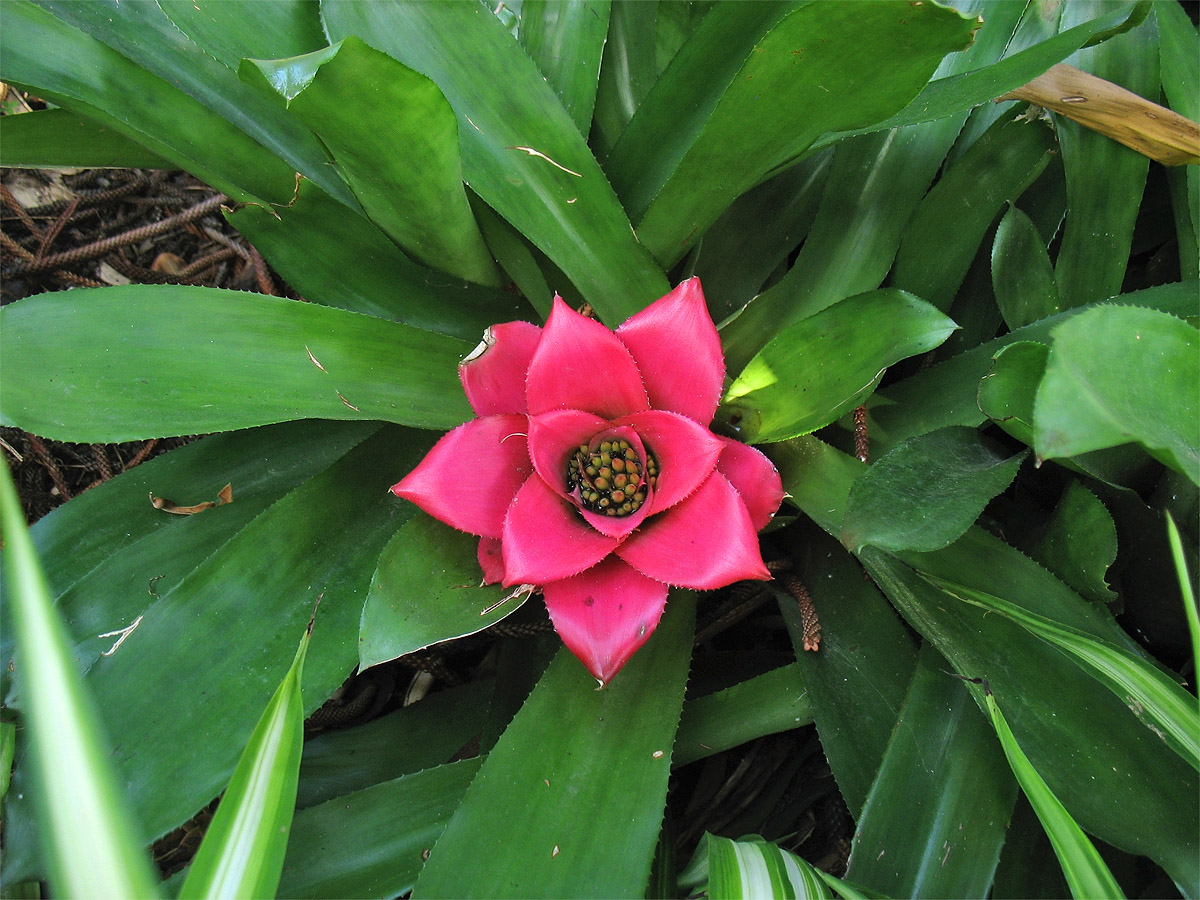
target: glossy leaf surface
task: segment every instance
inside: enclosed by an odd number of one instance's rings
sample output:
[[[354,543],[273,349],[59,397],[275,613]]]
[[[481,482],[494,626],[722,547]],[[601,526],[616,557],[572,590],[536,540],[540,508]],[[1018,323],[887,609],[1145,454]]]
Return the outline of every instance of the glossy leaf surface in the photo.
[[[856,553],[868,544],[888,550],[934,550],[946,546],[961,535],[973,524],[989,501],[1012,484],[1025,453],[1008,456],[989,446],[973,428],[946,428],[907,440],[876,461],[852,486],[842,532],[842,542]]]
[[[632,234],[626,216],[577,128],[540,72],[495,16],[482,5],[451,3],[381,4],[366,2],[337,2],[322,4],[323,21],[333,40],[353,34],[437,82],[458,116],[464,176],[470,188],[553,260],[611,327],[668,291],[666,279]]]
[[[849,298],[780,332],[743,370],[727,391],[723,402],[739,417],[737,426],[744,441],[769,443],[807,433],[833,421],[859,404],[874,388],[886,367],[898,361],[937,346],[954,330],[954,323],[925,302],[897,290],[880,290]]]
[[[602,690],[595,690],[594,681],[571,653],[562,649],[490,754],[422,871],[413,896],[513,895],[559,897],[577,893],[581,884],[598,896],[643,896],[661,823],[672,754],[690,656],[694,602],[689,594],[674,594],[652,638]],[[521,828],[512,829],[513,816],[520,816]],[[486,867],[473,864],[482,856],[490,861]]]
[[[0,463],[0,518],[5,532],[4,559],[13,605],[12,614],[20,648],[19,673],[27,699],[25,721],[32,747],[25,761],[36,769],[32,786],[38,800],[38,814],[45,840],[43,847],[53,887],[64,896],[131,897],[158,897],[158,884],[142,846],[144,838],[131,814],[109,760],[111,752],[93,700],[88,693],[70,656],[70,643],[40,567],[8,467]]]
[[[996,353],[991,370],[979,381],[978,408],[1011,435],[1028,444],[1032,444],[1033,412],[1037,389],[1044,374],[1049,347],[1037,341],[1017,341],[1003,347]]]
[[[315,133],[333,157],[333,165],[352,190],[368,217],[414,258],[425,265],[474,282],[498,286],[500,277],[479,233],[463,187],[457,121],[449,104],[433,82],[350,35],[341,42],[333,55],[320,50],[321,63],[312,80],[288,102],[288,111]]]
[[[189,0],[158,0],[158,4],[174,24],[197,45],[227,67],[236,71],[243,58],[267,59],[296,56],[319,49],[327,43],[321,28],[318,4],[313,0],[274,0],[270,3],[262,3],[255,0],[222,0],[218,3],[197,4]]]
[[[1044,378],[1038,390],[1034,412],[1034,446],[1040,458],[1062,457],[1136,441],[1155,457],[1200,484],[1200,438],[1195,423],[1200,420],[1200,375],[1195,364],[1199,345],[1196,328],[1163,312],[1103,305],[1056,326]]]
[[[283,865],[294,809],[304,727],[304,716],[301,689],[303,665],[311,635],[311,620],[291,665],[255,727],[193,860],[179,894],[180,898],[271,896],[275,893]]]
[[[481,585],[482,576],[477,557],[478,538],[452,528],[414,509],[415,514],[396,534],[381,554],[364,607],[360,632],[359,659],[363,669],[441,642],[477,632],[515,612],[529,596],[494,585]]]
[[[1017,786],[1006,767],[1003,753],[985,716],[981,715],[964,684],[945,672],[946,661],[927,644],[922,650],[886,754],[858,823],[846,877],[892,897],[986,897],[1006,835]]]
[[[393,420],[426,427],[452,427],[468,417],[469,410],[457,377],[457,363],[471,347],[457,339],[341,310],[258,295],[201,288],[130,285],[89,291],[85,305],[75,293],[43,294],[4,308],[0,314],[6,370],[3,421],[49,437],[85,441],[109,441],[222,430],[308,417]]]

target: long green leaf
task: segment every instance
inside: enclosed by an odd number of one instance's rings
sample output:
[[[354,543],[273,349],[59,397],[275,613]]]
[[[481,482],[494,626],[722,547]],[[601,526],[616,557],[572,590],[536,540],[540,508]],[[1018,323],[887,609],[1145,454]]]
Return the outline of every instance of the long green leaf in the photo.
[[[603,160],[611,150],[657,79],[655,38],[656,3],[647,3],[640,0],[613,0],[610,7],[609,26],[602,58],[593,119],[593,132],[590,143],[596,150],[597,157]]]
[[[1130,255],[1133,233],[1147,178],[1149,158],[1066,117],[1057,117],[1056,125],[1066,176],[1068,212],[1057,259],[1055,274],[1064,306],[1070,308],[1102,300],[1120,291]],[[1155,27],[1153,18],[1137,28],[1069,57],[1070,64],[1117,84],[1141,96],[1157,99],[1160,89]],[[1102,0],[1080,0],[1064,6],[1064,26],[1088,18],[1107,9]]]
[[[1200,671],[1200,615],[1197,610],[1195,595],[1192,586],[1192,580],[1189,574],[1178,529],[1169,513],[1166,517],[1167,521],[1169,543],[1179,582],[1192,647],[1194,670]]]
[[[575,658],[563,648],[486,760],[450,824],[434,848],[414,891],[415,897],[510,896],[644,896],[662,819],[674,737],[679,719],[690,654],[694,602],[689,594],[674,595],[654,636],[602,691]]]
[[[49,437],[81,441],[111,441],[222,430],[302,418],[379,419],[429,427],[451,428],[470,415],[457,378],[457,363],[470,348],[465,341],[346,311],[253,294],[199,288],[131,286],[41,295],[2,308],[0,347],[6,370],[0,420]]]
[[[847,873],[848,878],[894,897],[985,897],[990,887],[1016,797],[1016,786],[986,718],[980,714],[964,685],[946,674],[946,661],[928,643],[922,649],[900,716],[857,826]]]
[[[678,154],[670,166],[643,167],[642,171],[667,173],[666,179],[645,182],[622,194],[638,224],[639,239],[667,266],[679,258],[698,234],[706,230],[733,199],[762,180],[777,167],[799,156],[824,132],[860,127],[890,116],[917,94],[946,54],[966,48],[978,23],[952,10],[930,4],[905,8],[889,3],[861,2],[852,4],[810,3],[787,15],[756,44],[695,137],[683,143],[681,153],[676,139],[657,151]],[[905,52],[891,55],[886,71],[871,62],[903,42]],[[620,145],[610,158],[614,168],[619,163]]]
[[[301,689],[303,666],[312,631],[311,619],[291,664],[255,728],[193,860],[179,895],[183,899],[200,898],[273,897],[279,882],[294,811],[303,737],[304,716]]]
[[[198,46],[227,67],[236,71],[243,58],[267,59],[296,56],[319,49],[327,43],[321,28],[318,5],[312,0],[273,0],[269,4],[254,0],[223,0],[219,3],[198,5],[190,0],[157,0],[158,4],[174,24]]]
[[[1061,311],[1062,305],[1046,247],[1030,217],[1013,205],[1002,219],[997,229],[991,253],[992,282],[999,308],[1009,329],[1013,330]]]
[[[298,812],[294,820],[278,896],[290,898],[371,897],[387,898],[400,896],[410,891],[423,867],[425,854],[439,838],[480,766],[480,759],[466,759],[367,787]]]
[[[603,51],[608,32],[610,13],[610,0],[529,0],[521,5],[518,33],[519,40],[552,86],[583,136],[587,137],[591,124]]]
[[[780,332],[747,366],[727,390],[724,401],[742,438],[749,442],[773,442],[814,431],[853,409],[872,391],[888,365],[940,345],[957,326],[927,303],[901,291],[887,289],[853,296]]]
[[[4,556],[20,653],[16,666],[27,700],[24,712],[36,775],[31,785],[45,839],[44,852],[55,894],[66,897],[158,897],[157,883],[139,833],[108,758],[110,754],[92,698],[88,694],[71,657],[69,640],[53,605],[47,585],[31,541],[7,463],[0,464],[0,519],[4,532]]]
[[[242,525],[170,582],[146,581],[163,571],[156,560],[143,561],[139,578],[131,558],[121,601],[140,605],[140,619],[119,618],[99,628],[84,623],[78,636],[111,652],[94,663],[87,677],[122,751],[113,759],[150,835],[160,835],[191,817],[223,789],[282,672],[295,654],[295,638],[308,620],[314,600],[321,594],[321,627],[314,633],[305,662],[305,712],[310,712],[333,693],[356,666],[358,626],[372,568],[383,546],[410,514],[411,509],[386,491],[399,474],[417,463],[433,442],[430,434],[387,427],[348,452],[343,448],[299,485]],[[17,829],[14,815],[6,829],[6,864],[24,872],[33,868],[28,827]],[[248,467],[274,465],[279,449],[247,460]],[[115,648],[116,637],[96,640],[94,634],[124,627],[128,637]],[[237,492],[233,502],[190,518],[200,520],[238,507]],[[100,597],[100,614],[114,600],[98,589],[76,601]],[[167,528],[178,529],[188,521],[172,516]],[[175,539],[185,547],[189,531],[182,529]],[[318,457],[326,451],[309,446]]]
[[[1063,650],[1125,702],[1139,719],[1200,772],[1200,713],[1193,698],[1162,671],[1129,653],[1103,641],[1026,610],[994,595],[964,587],[933,576],[925,576],[934,584],[952,596],[1006,616],[1019,624],[1029,632]]]
[[[943,311],[948,311],[987,230],[1006,201],[1015,201],[1046,167],[1055,149],[1053,133],[1043,122],[1019,117],[1015,111],[993,125],[939,180],[918,206],[902,237],[891,279],[892,285],[915,294]]]
[[[431,77],[457,112],[464,175],[470,188],[553,260],[606,321],[614,326],[667,291],[666,279],[632,233],[628,220],[578,129],[537,67],[489,9],[474,3],[385,4],[346,0],[322,4],[323,19],[332,40],[354,34],[415,70]]]
[[[535,311],[513,294],[485,288],[421,266],[405,255],[374,223],[363,217],[348,216],[344,206],[309,180],[302,180],[291,204],[271,208],[248,204],[226,215],[228,221],[256,246],[286,280],[309,301],[394,320],[422,329],[444,333],[475,343],[488,325],[519,319],[534,321]],[[551,292],[546,292],[547,309]]]
[[[1000,710],[990,689],[985,685],[983,690],[985,707],[990,716],[1010,765],[1024,792],[1031,802],[1053,845],[1073,895],[1080,900],[1091,898],[1121,898],[1124,894],[1093,845],[1047,785],[1021,748]]]
[[[792,900],[799,897],[826,900],[834,896],[816,869],[804,860],[772,843],[759,839],[734,840],[710,834],[707,838],[709,877],[707,894],[715,900]]]
[[[49,109],[3,118],[4,167],[46,168],[62,166],[101,167],[173,168],[172,163],[135,142],[120,132],[65,109]]]
[[[725,689],[685,702],[673,753],[673,765],[677,767],[737,746],[764,735],[790,730],[811,723],[813,718],[810,698],[799,669],[796,665],[788,665],[744,681]]]
[[[479,233],[463,187],[457,121],[449,104],[433,82],[350,35],[332,49],[317,51],[318,68],[306,86],[289,98],[288,111],[317,135],[333,157],[333,163],[370,218],[414,258],[428,266],[474,282],[499,286],[499,275]],[[292,67],[298,62],[291,58],[283,62]]]
[[[78,84],[97,83],[89,95],[79,97],[119,118],[161,117],[166,129],[148,133],[174,148],[193,144],[192,129],[215,118],[247,140],[246,155],[219,155],[220,146],[195,148],[220,177],[248,187],[269,172],[283,181],[282,192],[257,195],[284,204],[291,195],[292,174],[299,171],[354,210],[354,198],[330,167],[320,143],[304,126],[286,116],[284,110],[240,81],[235,72],[189,38],[157,3],[123,3],[118,0],[78,3],[61,0],[36,0],[44,9],[115,51],[118,58],[93,57],[93,48],[81,46],[84,58],[69,58],[65,47],[54,57],[56,64],[78,74]],[[257,15],[239,17],[237,5],[218,5],[215,13],[224,19],[224,36],[250,55],[266,43],[273,43],[284,57],[308,51],[313,36],[305,37],[286,27],[274,27],[274,21],[287,18],[293,3],[266,4],[264,27],[273,32],[274,42],[260,38],[244,39]],[[123,95],[105,87],[124,77],[137,77],[139,84],[152,92]],[[90,69],[98,61],[106,68]],[[196,100],[196,108],[183,101]]]

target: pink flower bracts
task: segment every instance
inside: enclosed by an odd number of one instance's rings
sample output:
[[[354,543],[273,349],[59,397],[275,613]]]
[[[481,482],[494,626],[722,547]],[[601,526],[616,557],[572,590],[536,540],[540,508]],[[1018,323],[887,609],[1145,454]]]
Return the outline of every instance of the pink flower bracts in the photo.
[[[725,367],[719,336],[705,304],[699,280],[693,277],[612,331],[573,310],[557,295],[545,328],[516,321],[490,327],[479,348],[460,364],[460,377],[476,418],[443,436],[418,467],[391,489],[454,528],[480,536],[479,559],[486,581],[540,586],[553,624],[563,641],[601,683],[608,682],[657,627],[671,585],[708,591],[742,579],[769,579],[755,535],[773,517],[784,495],[777,470],[758,450],[715,434],[709,428],[721,395]]]

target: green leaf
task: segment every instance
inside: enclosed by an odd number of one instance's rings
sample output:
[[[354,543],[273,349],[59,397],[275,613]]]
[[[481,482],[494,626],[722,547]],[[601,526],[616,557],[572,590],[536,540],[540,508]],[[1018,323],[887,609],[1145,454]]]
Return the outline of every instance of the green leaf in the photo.
[[[1040,459],[1063,457],[1134,441],[1159,460],[1200,484],[1200,375],[1196,367],[1198,341],[1196,329],[1166,313],[1129,307],[1099,306],[1056,326],[1044,377],[1037,393],[1034,412],[1034,445]]]
[[[1193,697],[1159,669],[1124,650],[1024,609],[1001,598],[928,575],[930,581],[950,595],[1006,616],[1019,624],[1031,633],[1062,650],[1127,704],[1148,729],[1169,745],[1194,768],[1200,771],[1200,712]]]
[[[1056,279],[1064,306],[1073,307],[1102,300],[1120,292],[1128,263],[1136,219],[1144,191],[1150,159],[1100,133],[1060,115],[1055,121],[1066,175],[1068,211],[1056,264]],[[1131,31],[1073,55],[1067,62],[1085,71],[1115,83],[1140,96],[1157,99],[1160,89],[1156,35],[1153,20]],[[1068,4],[1063,13],[1064,24],[1071,24],[1105,8],[1105,3],[1093,1]]]
[[[289,101],[288,110],[317,135],[332,156],[334,165],[372,221],[414,258],[428,266],[477,283],[499,286],[499,275],[479,233],[463,187],[457,121],[449,104],[433,82],[351,36],[341,41],[335,54],[319,50],[320,64],[312,80]],[[389,111],[382,120],[375,114],[379,109]]]
[[[116,130],[65,109],[48,109],[3,118],[4,162],[5,167],[43,168],[75,166],[84,167],[122,167],[171,169],[173,164]]]
[[[1030,218],[1014,206],[1010,206],[997,229],[992,249],[991,260],[992,281],[997,303],[1006,324],[1013,330],[1059,312],[1063,308],[1045,244]]]
[[[1080,48],[1141,24],[1149,13],[1149,0],[1131,4],[1120,4],[1120,8],[1070,28],[1053,37],[1014,53],[989,65],[968,65],[962,70],[930,82],[918,96],[896,115],[869,128],[847,133],[855,134],[936,120],[989,101],[1025,84]],[[845,138],[847,134],[832,134],[815,144],[817,149]],[[984,33],[989,18],[994,18],[999,10],[986,6],[990,14],[985,20]]]
[[[28,2],[4,3],[0,44],[0,76],[5,82],[24,88],[102,126],[114,129],[154,154],[191,173],[238,200],[288,200],[294,179],[288,165],[220,116],[163,79],[145,70],[98,40]],[[97,4],[94,11],[107,12],[109,7]],[[113,92],[111,84],[122,84],[123,91]]]
[[[803,651],[803,625],[797,604],[792,597],[780,596],[780,607],[793,644],[823,748],[842,795],[855,818],[860,814],[897,722],[916,659],[916,645],[911,634],[875,586],[863,578],[863,569],[840,545],[814,528],[797,535],[794,553],[800,561],[799,575],[808,587],[823,628],[820,650],[816,653]],[[776,454],[787,491],[794,493],[801,490],[796,468]],[[788,445],[774,445],[771,449],[780,449]]]
[[[71,657],[69,639],[55,609],[28,531],[7,463],[0,464],[0,520],[5,534],[4,559],[12,602],[12,612],[20,653],[16,668],[25,696],[24,721],[32,748],[27,761],[35,767],[33,784],[29,786],[36,800],[40,825],[44,835],[43,851],[54,891],[58,896],[157,897],[158,886],[137,827],[109,762],[110,750],[92,700]]]
[[[742,744],[759,737],[798,728],[813,721],[811,702],[799,668],[789,664],[711,694],[686,701],[674,747],[673,766],[677,767]]]
[[[1197,39],[1197,29],[1179,3],[1161,2],[1155,5],[1155,18],[1159,36],[1160,73],[1163,89],[1169,108],[1194,121],[1200,118],[1200,64],[1194,51]],[[1200,233],[1200,170],[1195,166],[1173,168],[1168,174],[1179,244],[1181,274],[1183,278],[1196,278],[1200,272],[1200,252],[1197,245],[1197,237]]]
[[[869,2],[851,4],[808,4],[788,14],[757,42],[710,112],[703,110],[699,129],[650,147],[653,163],[635,167],[643,145],[622,140],[610,158],[614,182],[637,224],[639,239],[667,266],[679,258],[696,236],[708,228],[733,199],[765,178],[771,171],[801,155],[822,133],[864,126],[888,117],[915,96],[947,53],[965,49],[978,22],[933,3],[916,7]],[[622,190],[616,172],[646,173]],[[882,55],[890,60],[886,69],[875,64]],[[699,28],[706,30],[713,17],[708,17]]]
[[[459,280],[414,263],[370,220],[348,214],[345,207],[310,181],[301,180],[294,200],[286,206],[247,205],[225,217],[265,255],[288,283],[310,301],[396,321],[422,329],[444,333],[475,342],[489,324],[533,317],[533,310],[513,295]]]
[[[450,759],[481,731],[495,686],[493,679],[480,679],[433,693],[412,704],[351,728],[339,728],[316,735],[305,741],[300,766],[297,806],[302,809],[444,763]]]
[[[979,381],[978,408],[1011,435],[1029,445],[1033,443],[1033,412],[1036,393],[1044,373],[1049,350],[1048,345],[1035,341],[1016,341],[1001,348],[995,355],[992,369]]]
[[[603,160],[610,151],[657,79],[655,29],[657,3],[647,3],[640,0],[613,0],[610,7],[609,26],[601,63],[593,120],[593,131],[590,142],[598,158]]]
[[[458,116],[464,176],[471,189],[552,259],[607,322],[613,326],[667,292],[667,281],[632,233],[629,222],[582,136],[537,67],[488,8],[472,3],[384,4],[346,1],[322,4],[323,19],[332,40],[354,34],[413,69],[428,75],[441,89]]]
[[[985,705],[1012,769],[1044,827],[1057,854],[1073,896],[1080,899],[1103,897],[1109,898],[1124,897],[1123,892],[1094,847],[1028,759],[1008,725],[990,689],[984,682]]]
[[[832,152],[815,155],[746,193],[732,204],[702,238],[697,250],[693,273],[701,278],[708,307],[715,321],[720,322],[741,309],[757,295],[771,274],[805,238],[814,220],[831,163]]]
[[[996,451],[972,428],[951,427],[921,435],[898,445],[872,465],[851,487],[841,539],[844,544],[856,553],[869,544],[890,551],[909,549],[928,551],[945,547],[964,533],[979,517],[987,503],[1011,484],[1026,454],[1007,456]]]
[[[423,865],[423,855],[438,839],[479,767],[479,759],[467,759],[368,787],[296,813],[277,896],[294,898],[365,897],[396,897],[410,891]]]
[[[396,534],[380,556],[363,611],[359,642],[360,667],[366,668],[438,643],[478,632],[518,610],[529,594],[506,589],[496,585],[482,585],[477,553],[478,538],[453,529],[418,511]]]
[[[14,722],[6,720],[0,720],[0,801],[6,796],[11,782],[11,775],[16,743],[16,726]]]
[[[898,249],[891,284],[912,293],[947,312],[986,233],[1005,201],[1011,202],[1021,195],[1045,168],[1056,148],[1053,133],[1040,119],[1028,120],[1014,111],[995,123],[940,179],[921,202],[906,229]]]
[[[1169,513],[1166,516],[1168,531],[1168,538],[1174,563],[1178,577],[1192,649],[1193,659],[1197,669],[1200,669],[1200,616],[1197,611],[1195,598],[1178,529]]]
[[[610,3],[606,0],[528,0],[521,5],[518,38],[556,93],[583,136],[587,137],[591,124],[603,51],[609,28]]]
[[[674,738],[679,719],[690,656],[694,602],[690,594],[675,593],[652,638],[601,691],[570,651],[562,649],[490,754],[427,862],[414,891],[415,897],[464,896],[572,896],[584,890],[597,896],[644,896],[662,820]],[[520,810],[520,828],[512,828],[514,810]]]
[[[860,557],[878,584],[917,630],[936,646],[961,676],[986,678],[1006,705],[1007,715],[1025,753],[1080,825],[1112,846],[1149,856],[1165,868],[1186,895],[1200,884],[1200,835],[1190,810],[1200,784],[1195,770],[1138,721],[1123,699],[1108,691],[1097,691],[1095,679],[1056,648],[1030,640],[1024,629],[1010,620],[948,596],[912,570],[870,547]],[[1054,596],[1040,591],[1039,577],[1010,558],[989,558],[956,545],[942,552],[941,578],[984,585],[984,590],[1031,608]],[[1094,604],[1075,598],[1075,613],[1100,613]],[[912,563],[927,572],[932,554],[914,555]],[[1054,619],[1073,628],[1078,625],[1061,615],[1052,613]],[[1017,583],[1014,588],[1001,583],[1005,577]],[[1109,617],[1110,632],[1121,633]]]
[[[273,897],[278,886],[294,810],[304,728],[304,719],[301,689],[303,666],[314,623],[310,620],[291,665],[260,718],[241,757],[216,812],[193,859],[179,898],[232,897]]]
[[[199,5],[189,0],[158,0],[158,4],[174,24],[207,54],[236,71],[243,58],[269,59],[296,56],[319,49],[327,43],[321,28],[318,4],[312,0],[273,0],[269,3],[262,3],[257,0],[223,0],[219,3]]]
[[[736,841],[708,833],[707,838],[709,876],[707,894],[715,900],[734,900],[766,898],[766,900],[800,898],[830,898],[834,896],[816,869],[804,860],[772,843],[759,839],[745,839]]]
[[[902,234],[966,121],[968,105],[945,111],[941,120],[854,138],[836,149],[821,204],[810,233],[786,276],[756,299],[741,316],[724,330],[727,365],[736,372],[779,330],[846,297],[878,287],[892,267]],[[969,52],[946,56],[936,71],[944,76],[997,58],[1003,53],[1021,10],[1014,4],[987,7],[988,13]],[[977,3],[959,3],[965,13],[977,12]]]
[[[0,313],[3,335],[1,346],[7,369],[2,420],[50,438],[83,441],[117,441],[164,435],[215,431],[308,417],[391,420],[426,427],[450,428],[470,415],[457,378],[457,362],[471,349],[464,341],[359,314],[267,296],[203,288],[130,285],[89,291],[44,294],[4,307]]]
[[[164,570],[143,561],[122,588],[139,603],[141,620],[120,619],[76,634],[79,638],[127,625],[128,637],[114,650],[115,636],[94,642],[113,652],[97,660],[87,676],[121,752],[113,759],[150,835],[158,836],[189,818],[223,789],[264,707],[295,652],[295,636],[309,619],[313,602],[321,595],[322,621],[310,644],[305,665],[306,705],[308,713],[334,692],[356,665],[358,626],[372,568],[384,544],[409,515],[409,508],[387,492],[387,486],[428,451],[432,435],[388,427],[326,465],[193,563],[173,588],[151,580],[152,594],[147,593],[146,580]],[[7,865],[28,865],[29,836],[22,837],[24,859],[13,861],[13,832],[6,828]],[[237,493],[233,502],[190,518],[201,520],[239,506]],[[271,466],[274,452],[245,461],[252,466]],[[99,620],[113,600],[100,590]],[[186,553],[189,530],[180,530],[175,539]],[[170,517],[169,529],[181,527],[180,517]],[[76,602],[95,602],[91,596],[80,596]],[[311,452],[325,454],[319,444]]]
[[[911,376],[879,392],[880,398],[889,401],[887,405],[873,404],[871,436],[891,443],[948,425],[977,426],[987,419],[978,406],[979,383],[990,371],[993,359],[1001,348],[1017,341],[1050,343],[1052,329],[1082,312],[1080,307],[1043,320],[987,342]],[[1159,286],[1121,295],[1120,302],[1128,305],[1163,310],[1178,316],[1195,315],[1197,281]]]
[[[979,712],[964,684],[947,674],[945,660],[927,643],[920,654],[900,716],[857,826],[846,876],[893,897],[983,897],[988,895],[1016,796],[1016,787],[988,721]]]
[[[1116,559],[1118,550],[1117,533],[1113,518],[1104,505],[1093,493],[1077,481],[1072,481],[1060,498],[1057,506],[1033,545],[1028,550],[1030,556],[1044,565],[1080,594],[1095,602],[1104,603],[1116,600],[1116,595],[1105,581],[1105,574]]]
[[[778,441],[817,430],[857,406],[870,394],[889,365],[940,345],[954,329],[954,323],[930,305],[904,292],[889,289],[865,293],[842,301],[780,332],[746,367],[729,388],[723,401],[735,415],[742,439],[752,443]]]

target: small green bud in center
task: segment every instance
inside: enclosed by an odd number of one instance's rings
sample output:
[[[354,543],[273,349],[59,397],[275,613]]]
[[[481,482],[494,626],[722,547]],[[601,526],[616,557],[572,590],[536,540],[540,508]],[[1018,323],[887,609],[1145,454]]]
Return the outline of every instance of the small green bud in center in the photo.
[[[645,501],[649,488],[656,484],[658,473],[656,460],[648,454],[645,460],[641,459],[636,449],[625,439],[603,440],[594,450],[582,444],[568,461],[566,479],[568,492],[578,491],[579,503],[588,510],[610,516],[627,516],[637,511]]]

